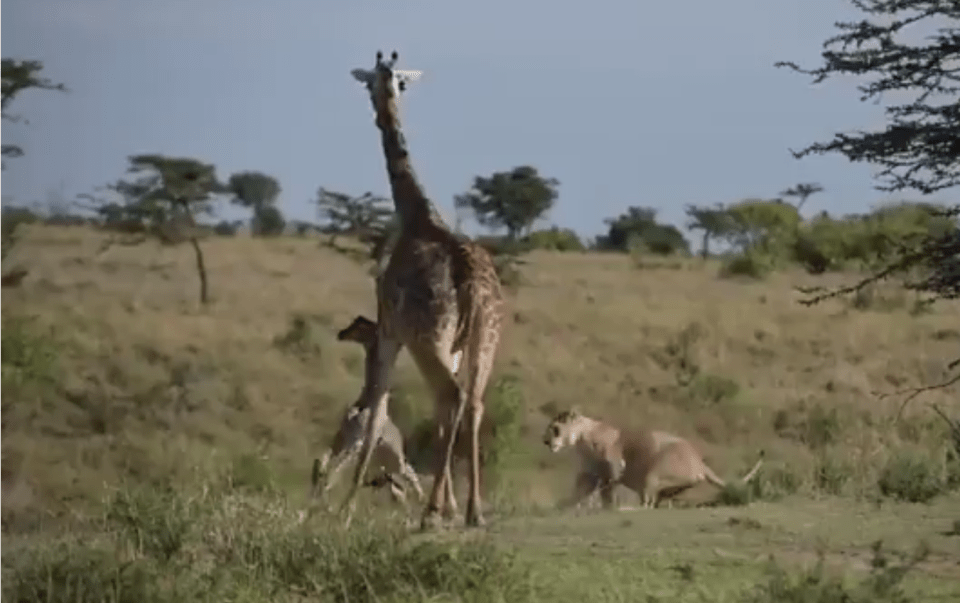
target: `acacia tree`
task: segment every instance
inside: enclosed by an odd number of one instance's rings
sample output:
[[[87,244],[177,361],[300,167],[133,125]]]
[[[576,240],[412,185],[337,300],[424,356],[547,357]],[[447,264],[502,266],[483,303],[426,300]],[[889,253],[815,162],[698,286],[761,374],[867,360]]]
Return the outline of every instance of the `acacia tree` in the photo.
[[[608,250],[629,251],[631,247],[638,246],[646,252],[658,255],[666,255],[689,252],[689,244],[678,229],[673,225],[659,223],[656,218],[657,210],[649,207],[629,206],[627,211],[615,218],[609,218],[604,220],[608,227],[608,234],[598,238],[597,244],[599,248]]]
[[[911,189],[928,194],[960,185],[960,8],[959,2],[939,0],[850,0],[866,16],[862,21],[836,23],[841,32],[825,41],[822,66],[806,70],[791,62],[779,62],[775,64],[813,77],[816,84],[834,76],[854,75],[861,78],[861,101],[879,100],[894,93],[902,102],[885,107],[888,123],[880,130],[835,134],[832,140],[813,144],[793,154],[797,159],[812,154],[839,153],[856,162],[864,161],[879,166],[877,190],[889,191]],[[935,299],[960,299],[960,227],[943,233],[932,233],[916,241],[904,242],[893,260],[853,285],[827,291],[806,290],[814,295],[803,302],[808,305],[858,290],[890,275],[921,270],[924,276],[906,284],[909,288],[928,293]],[[947,364],[954,373],[943,382],[913,391],[911,397],[925,390],[960,382],[960,357]],[[960,215],[960,204],[943,209],[940,214],[954,219]],[[918,28],[926,29],[921,42],[906,40]]]
[[[709,248],[710,241],[714,239],[724,237],[731,228],[731,221],[730,216],[723,204],[718,204],[712,207],[687,205],[685,211],[690,219],[687,224],[687,228],[691,230],[702,230],[701,254],[703,259],[707,259],[710,255]]]
[[[66,87],[61,83],[55,83],[47,78],[39,76],[43,66],[40,61],[26,60],[19,60],[4,58],[0,63],[0,80],[2,84],[0,88],[0,103],[2,119],[15,123],[25,121],[21,116],[11,114],[7,111],[9,103],[20,93],[29,89],[36,89],[66,91]],[[5,158],[19,157],[24,153],[20,145],[10,144],[3,144],[0,150],[0,155]],[[0,163],[4,169],[6,164]]]
[[[252,171],[245,171],[230,175],[227,186],[233,195],[233,203],[252,210],[253,215],[251,232],[255,235],[273,235],[280,234],[284,226],[283,218],[275,204],[282,190],[280,185],[276,178],[263,173]]]
[[[120,180],[103,188],[120,196],[122,203],[108,202],[91,195],[82,196],[99,204],[90,208],[100,214],[105,226],[112,230],[134,235],[133,237],[108,240],[100,251],[104,251],[113,244],[128,246],[137,245],[154,236],[163,244],[174,245],[188,240],[194,251],[199,281],[199,297],[202,304],[209,304],[208,279],[203,252],[199,244],[200,230],[196,222],[196,214],[212,212],[210,203],[214,195],[229,193],[230,189],[217,179],[214,166],[193,158],[169,157],[157,154],[130,156],[128,172],[135,176],[132,181]]]
[[[67,91],[63,83],[56,83],[39,75],[44,65],[39,61],[19,60],[5,58],[0,61],[0,119],[14,123],[27,121],[21,117],[8,112],[9,104],[23,91],[33,89]],[[23,220],[10,220],[8,216],[4,221],[3,230],[3,258],[15,246],[17,239],[16,228]],[[29,272],[26,268],[18,268],[2,274],[2,287],[17,286]],[[23,150],[18,144],[1,144],[0,155],[3,159],[23,156]],[[0,169],[5,169],[6,163],[0,158]]]
[[[799,212],[810,196],[825,190],[819,183],[798,183],[797,185],[787,188],[779,193],[782,197],[789,198],[796,198],[798,202],[794,205]]]
[[[558,196],[559,180],[541,176],[535,168],[530,166],[521,166],[506,172],[497,172],[488,177],[476,176],[470,190],[455,197],[455,207],[472,209],[479,223],[490,228],[506,228],[510,240],[516,240],[523,231],[528,231],[537,220],[550,210]]]
[[[392,202],[388,199],[374,195],[370,191],[358,196],[333,191],[319,187],[316,201],[321,219],[326,222],[326,230],[332,234],[326,245],[337,251],[347,255],[356,256],[356,250],[338,247],[336,243],[337,234],[346,234],[354,236],[369,248],[367,259],[374,259],[377,271],[383,267],[399,233],[399,223],[396,219]],[[362,261],[363,257],[354,257]]]
[[[375,235],[384,231],[394,211],[392,203],[389,199],[373,195],[370,191],[358,196],[332,191],[321,187],[318,189],[316,202],[321,219],[326,222],[334,237],[338,234],[350,234],[363,238]]]

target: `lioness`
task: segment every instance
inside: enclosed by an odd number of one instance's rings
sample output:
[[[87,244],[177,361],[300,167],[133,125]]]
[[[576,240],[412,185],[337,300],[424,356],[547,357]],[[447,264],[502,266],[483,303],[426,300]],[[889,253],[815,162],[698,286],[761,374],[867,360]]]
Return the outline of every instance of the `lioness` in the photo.
[[[657,507],[661,501],[667,501],[703,481],[707,481],[722,489],[726,484],[705,463],[694,446],[681,437],[663,431],[639,430],[626,432],[581,414],[576,409],[559,413],[549,424],[544,436],[544,442],[554,453],[566,446],[575,446],[581,457],[582,468],[576,479],[573,502],[579,502],[599,487],[604,505],[608,509],[612,504],[612,490],[618,482],[636,492],[640,496],[642,508]],[[762,464],[763,450],[758,461],[741,481],[745,484],[754,477]]]

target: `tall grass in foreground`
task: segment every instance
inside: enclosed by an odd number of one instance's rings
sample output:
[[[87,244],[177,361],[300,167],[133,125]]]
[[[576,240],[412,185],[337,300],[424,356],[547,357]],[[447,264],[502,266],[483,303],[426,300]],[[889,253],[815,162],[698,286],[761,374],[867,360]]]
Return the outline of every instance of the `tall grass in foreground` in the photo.
[[[106,502],[103,515],[93,526],[59,536],[37,535],[4,550],[2,587],[4,602],[84,602],[141,603],[185,601],[286,601],[363,602],[454,601],[497,602],[563,600],[564,565],[525,560],[520,552],[508,550],[485,537],[467,533],[449,537],[411,536],[395,524],[374,522],[346,531],[332,517],[320,517],[304,525],[297,524],[297,512],[280,496],[243,494],[225,489],[188,496],[170,489],[117,491]],[[876,545],[872,573],[856,585],[826,571],[822,563],[811,570],[786,570],[774,564],[758,584],[744,583],[741,600],[765,603],[796,601],[815,603],[910,601],[901,588],[902,579],[922,555],[895,564]],[[600,600],[620,600],[617,584],[606,584],[598,594]],[[624,592],[635,592],[645,576],[639,575],[637,584],[622,584]],[[662,600],[651,593],[646,600]]]
[[[482,539],[451,543],[407,537],[398,526],[373,523],[347,531],[337,527],[339,523],[323,517],[305,525],[297,525],[297,513],[282,498],[231,493],[202,494],[186,498],[170,490],[119,491],[109,499],[95,535],[76,535],[31,540],[28,544],[3,552],[3,601],[85,602],[102,601],[141,603],[168,601],[415,601],[449,597],[462,601],[511,601],[528,599],[530,590],[525,572],[511,554]]]

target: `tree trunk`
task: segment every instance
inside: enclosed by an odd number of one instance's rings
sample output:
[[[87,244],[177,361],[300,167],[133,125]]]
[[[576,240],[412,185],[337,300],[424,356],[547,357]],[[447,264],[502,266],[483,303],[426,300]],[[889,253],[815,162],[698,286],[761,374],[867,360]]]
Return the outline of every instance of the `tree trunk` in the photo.
[[[705,230],[703,236],[701,251],[702,258],[706,261],[709,257],[709,243],[710,235],[709,231]]]
[[[200,301],[203,306],[209,304],[208,289],[208,282],[206,269],[203,254],[197,238],[193,236],[190,241],[195,253],[196,263],[200,285]]]

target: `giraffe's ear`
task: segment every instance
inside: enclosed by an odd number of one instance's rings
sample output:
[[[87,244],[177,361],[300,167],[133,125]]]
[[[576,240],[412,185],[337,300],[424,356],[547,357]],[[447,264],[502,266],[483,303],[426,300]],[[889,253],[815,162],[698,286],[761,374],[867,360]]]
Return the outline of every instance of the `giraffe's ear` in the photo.
[[[367,70],[358,68],[351,70],[351,74],[360,82],[367,85],[373,75]]]

